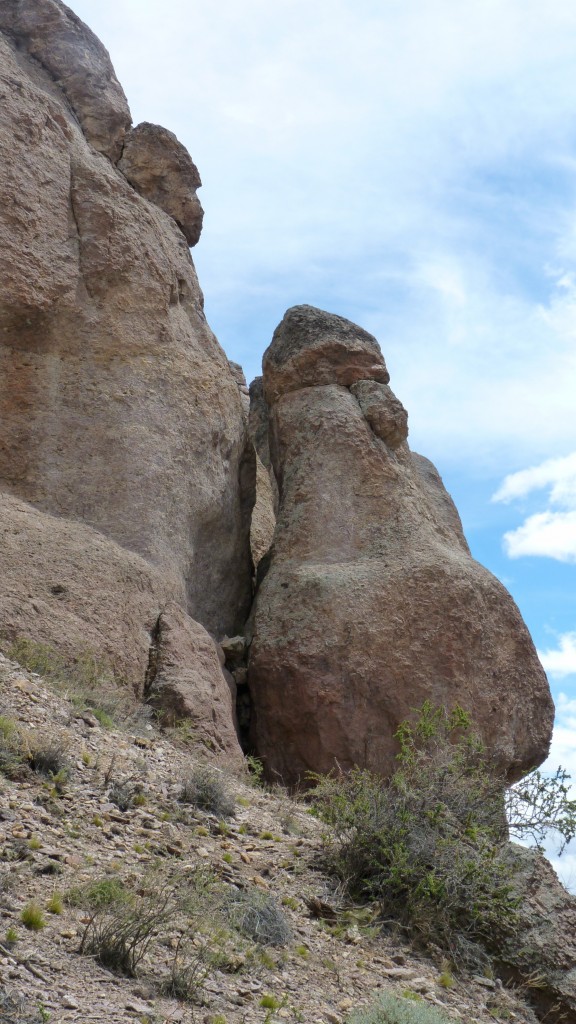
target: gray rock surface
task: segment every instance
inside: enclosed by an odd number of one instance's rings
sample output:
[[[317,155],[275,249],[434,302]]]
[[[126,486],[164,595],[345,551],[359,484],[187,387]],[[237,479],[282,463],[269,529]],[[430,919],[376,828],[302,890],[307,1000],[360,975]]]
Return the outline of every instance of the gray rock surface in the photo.
[[[432,465],[412,455],[405,440],[405,413],[386,385],[387,373],[376,341],[354,325],[305,306],[288,310],[264,358],[264,391],[270,397],[270,435],[272,459],[280,490],[280,505],[269,569],[259,586],[253,618],[249,678],[254,713],[251,738],[270,775],[294,786],[305,781],[307,773],[361,765],[386,774],[393,768],[396,749],[393,737],[396,727],[427,699],[446,707],[458,703],[469,711],[499,770],[512,779],[544,760],[550,741],[553,707],[546,678],[518,609],[500,582],[470,557],[455,509]],[[303,370],[299,389],[297,367]]]

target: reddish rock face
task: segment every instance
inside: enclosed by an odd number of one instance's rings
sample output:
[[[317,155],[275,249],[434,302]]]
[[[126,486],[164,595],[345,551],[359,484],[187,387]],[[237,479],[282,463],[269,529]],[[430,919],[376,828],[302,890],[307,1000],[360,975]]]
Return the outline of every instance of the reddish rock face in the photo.
[[[74,14],[58,0],[4,0],[0,5],[0,418],[0,488],[50,513],[87,523],[123,547],[144,557],[169,579],[178,579],[189,613],[216,635],[239,630],[251,601],[250,512],[254,497],[255,458],[248,440],[239,392],[225,355],[205,320],[202,296],[185,237],[174,219],[182,212],[182,229],[193,229],[184,202],[184,170],[178,186],[175,164],[186,165],[189,181],[200,182],[192,162],[169,132],[134,130],[127,152],[144,175],[143,155],[152,151],[156,166],[140,184],[145,194],[162,160],[162,143],[166,143],[176,208],[166,211],[137,192],[113,163],[119,155],[131,117],[105,50]]]
[[[396,751],[393,735],[399,724],[427,699],[449,707],[457,703],[470,712],[498,768],[513,780],[546,758],[554,713],[547,681],[517,607],[501,583],[470,557],[456,510],[431,463],[411,453],[406,442],[406,413],[386,384],[385,365],[375,340],[352,324],[309,307],[289,309],[264,358],[264,390],[269,397],[271,453],[280,489],[280,507],[269,569],[257,593],[248,673],[254,711],[253,742],[270,775],[292,785],[303,784],[307,773],[361,765],[385,774],[393,770]],[[304,386],[297,388],[296,354]],[[345,353],[349,346],[352,370],[347,371]]]

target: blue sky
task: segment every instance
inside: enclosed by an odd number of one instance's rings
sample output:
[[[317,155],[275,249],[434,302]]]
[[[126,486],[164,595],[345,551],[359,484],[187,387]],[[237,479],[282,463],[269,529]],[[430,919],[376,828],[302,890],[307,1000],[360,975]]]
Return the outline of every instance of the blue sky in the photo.
[[[204,292],[208,318],[229,357],[242,363],[249,379],[259,372],[261,355],[286,307],[305,301],[351,318],[377,335],[391,372],[393,388],[409,410],[411,447],[434,459],[458,505],[473,553],[505,582],[522,610],[549,674],[559,713],[552,758],[576,772],[576,74],[576,4],[565,0],[365,0],[220,0],[216,6],[195,0],[72,0],[71,5],[107,45],[136,121],[150,120],[171,129],[187,145],[205,183],[200,194],[206,213],[203,235],[193,254]],[[576,879],[576,855],[566,854],[564,876]]]

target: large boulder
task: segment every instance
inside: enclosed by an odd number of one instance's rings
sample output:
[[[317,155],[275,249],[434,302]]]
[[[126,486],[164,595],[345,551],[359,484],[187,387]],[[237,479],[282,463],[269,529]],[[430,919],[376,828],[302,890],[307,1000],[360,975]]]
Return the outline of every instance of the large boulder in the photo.
[[[126,172],[134,178],[136,189],[113,163],[119,156],[131,118],[105,49],[60,0],[3,0],[0,8],[0,488],[47,512],[87,523],[123,547],[144,557],[170,580],[178,579],[187,611],[213,634],[235,633],[242,624],[251,602],[250,512],[254,499],[255,458],[247,433],[239,391],[225,355],[205,320],[201,293],[187,243],[175,219],[190,236],[199,207],[185,204],[185,192],[200,180],[172,135],[150,125],[127,136]],[[155,175],[159,165],[171,168],[172,208],[156,188]],[[145,181],[141,158],[148,150],[156,163]],[[165,166],[161,158],[162,144],[168,147]],[[177,164],[186,179],[178,186]]]
[[[201,625],[190,618],[181,607],[184,599],[180,577],[160,572],[135,553],[126,550],[84,524],[49,515],[13,497],[0,493],[0,555],[2,571],[0,590],[0,643],[10,652],[13,641],[33,640],[33,649],[52,651],[74,676],[74,666],[89,659],[136,703],[146,699],[165,715],[168,724],[182,718],[192,718],[198,740],[213,751],[239,760],[241,755],[234,728],[230,690],[219,663],[216,645]]]
[[[268,571],[259,585],[253,618],[249,673],[252,707],[252,742],[269,775],[292,785],[303,784],[308,773],[361,765],[385,774],[392,771],[397,750],[393,737],[399,724],[427,699],[440,706],[459,704],[470,712],[498,770],[513,780],[545,759],[551,734],[553,708],[547,681],[517,607],[503,586],[470,556],[457,512],[433,466],[408,450],[406,413],[388,386],[388,374],[376,340],[344,319],[304,305],[288,310],[264,357],[264,390],[270,405],[270,440],[272,460],[280,491],[280,507]]]

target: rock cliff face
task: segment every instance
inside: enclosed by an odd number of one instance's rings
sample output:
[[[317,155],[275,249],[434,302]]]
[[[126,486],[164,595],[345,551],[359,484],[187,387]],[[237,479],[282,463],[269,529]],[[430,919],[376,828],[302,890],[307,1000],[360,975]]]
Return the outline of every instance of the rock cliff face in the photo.
[[[0,11],[0,488],[44,511],[86,523],[130,551],[140,555],[182,588],[188,612],[212,633],[237,631],[248,611],[251,597],[250,519],[255,469],[238,388],[223,352],[205,320],[202,296],[187,246],[199,237],[202,212],[194,191],[201,182],[189,156],[171,133],[149,123],[130,130],[130,112],[105,50],[81,21],[59,0],[1,0]]]
[[[398,724],[426,699],[450,707],[457,702],[470,712],[499,769],[512,779],[543,761],[549,747],[553,710],[548,685],[527,630],[511,597],[494,577],[471,558],[456,510],[432,464],[408,450],[406,412],[388,386],[388,374],[376,340],[347,321],[305,305],[288,310],[264,357],[264,390],[270,409],[270,446],[281,499],[269,570],[257,592],[249,670],[253,709],[253,742],[270,775],[293,785],[304,782],[307,771],[321,772],[358,765],[388,773],[396,751],[393,736]]]

